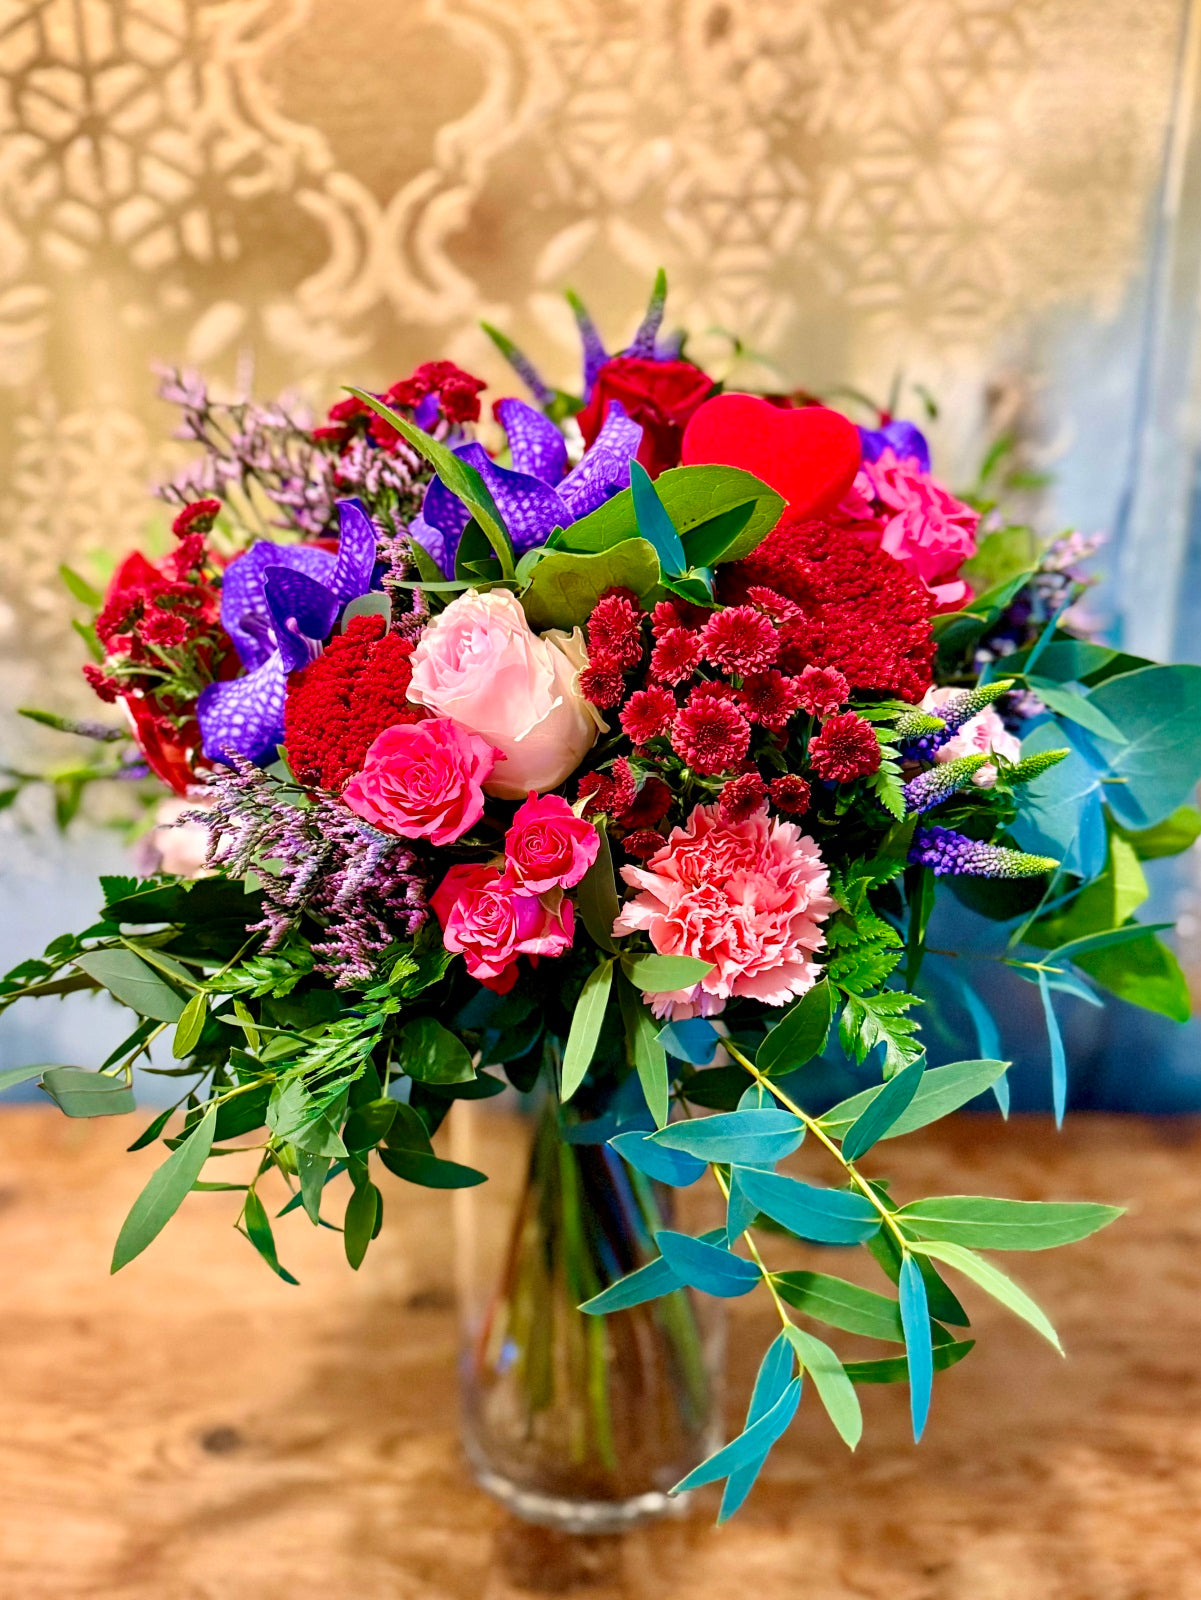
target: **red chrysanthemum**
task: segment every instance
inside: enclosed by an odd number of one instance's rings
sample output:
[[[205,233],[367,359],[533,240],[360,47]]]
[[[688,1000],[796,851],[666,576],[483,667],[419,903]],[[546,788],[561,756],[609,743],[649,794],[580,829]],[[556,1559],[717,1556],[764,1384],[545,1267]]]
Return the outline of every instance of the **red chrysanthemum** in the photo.
[[[627,669],[635,665],[642,656],[641,626],[643,614],[632,591],[623,588],[608,590],[597,603],[588,619],[587,628],[589,654],[592,661],[602,661]]]
[[[83,666],[82,673],[86,681],[103,703],[115,704],[121,695],[123,687],[119,679],[114,678],[105,673],[101,667],[94,662],[89,662]]]
[[[751,675],[745,678],[739,691],[739,700],[750,720],[772,731],[780,731],[798,708],[794,679],[788,678],[773,668],[765,672]]]
[[[846,701],[850,693],[850,686],[844,674],[833,668],[806,666],[794,681],[797,702],[800,708],[812,715],[822,717],[832,716]]]
[[[673,695],[664,688],[649,688],[636,691],[621,711],[619,720],[623,731],[633,744],[640,746],[668,731],[677,711],[677,705]]]
[[[620,704],[625,688],[624,679],[620,668],[602,659],[589,665],[579,674],[579,688],[586,700],[600,708],[608,709]]]
[[[748,751],[751,729],[737,705],[727,699],[704,693],[695,690],[676,717],[672,731],[672,746],[693,771],[701,775],[714,775],[737,768]],[[703,684],[702,689],[722,687]]]
[[[810,739],[808,749],[812,769],[821,778],[840,783],[871,774],[879,768],[881,760],[880,746],[872,726],[852,711],[832,716],[823,726],[819,734]]]
[[[620,813],[616,819],[621,826],[636,831],[654,827],[666,816],[673,803],[674,796],[668,784],[653,774],[644,778],[634,798]]]
[[[588,799],[585,813],[591,815],[601,812],[617,819],[631,807],[636,797],[636,782],[633,771],[625,757],[613,762],[612,774],[592,773],[586,774],[579,780],[578,793],[581,799]]]
[[[701,635],[701,651],[710,663],[725,671],[742,674],[763,671],[772,666],[778,652],[778,640],[776,630],[770,619],[750,605],[741,605],[727,608],[712,614]]]
[[[651,829],[642,829],[629,834],[622,840],[622,847],[627,854],[638,860],[647,860],[667,844],[667,838],[661,833]]]
[[[742,774],[726,783],[719,796],[718,811],[720,820],[725,823],[741,822],[759,810],[767,796],[768,790],[763,779],[757,771]]]
[[[192,534],[204,534],[208,533],[221,509],[221,501],[214,498],[206,498],[186,504],[176,516],[172,524],[172,533],[178,538],[182,539]]]
[[[849,523],[826,521],[789,521],[786,517],[747,559],[720,568],[719,593],[728,604],[749,598],[752,588],[769,588],[801,606],[801,614],[781,624],[781,669],[798,672],[807,664],[840,669],[853,688],[889,693],[911,702],[919,701],[931,681],[934,646],[931,623],[933,600],[923,585],[875,543],[873,532]]]
[[[651,613],[651,626],[653,635],[657,639],[670,630],[678,628],[702,628],[712,613],[706,609],[678,597],[658,602]]]
[[[425,713],[406,702],[414,643],[386,630],[383,617],[372,615],[353,618],[342,635],[336,636],[314,662],[289,678],[285,714],[285,741],[293,771],[301,785],[339,791],[361,767],[369,747],[386,728],[418,721]]]
[[[797,774],[784,774],[772,780],[769,786],[769,793],[772,804],[782,812],[799,815],[803,814],[808,810],[811,799],[811,792],[809,783]]]
[[[139,630],[141,639],[147,644],[163,650],[177,649],[187,641],[189,633],[188,623],[177,613],[151,608],[146,611]]]
[[[752,585],[747,588],[746,598],[777,622],[788,620],[796,617],[801,609],[796,603],[777,591],[761,585]]]
[[[668,630],[661,635],[651,655],[649,676],[654,680],[674,685],[683,681],[691,675],[700,661],[701,652],[699,636],[684,627],[677,627]]]

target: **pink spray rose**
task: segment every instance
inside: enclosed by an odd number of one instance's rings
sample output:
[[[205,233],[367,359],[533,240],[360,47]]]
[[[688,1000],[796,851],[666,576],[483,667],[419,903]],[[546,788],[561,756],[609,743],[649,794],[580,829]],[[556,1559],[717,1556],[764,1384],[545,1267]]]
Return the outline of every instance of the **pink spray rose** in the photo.
[[[769,819],[766,805],[741,822],[721,822],[717,805],[695,808],[684,827],[674,829],[666,844],[641,867],[623,866],[621,876],[637,893],[625,905],[612,930],[618,935],[646,931],[656,952],[708,960],[714,965],[695,988],[648,998],[657,1013],[678,1017],[719,1011],[730,996],[743,996],[779,1006],[812,987],[821,970],[810,956],[825,943],[820,926],[836,905],[828,893],[828,872],[816,843],[793,823]]]
[[[580,692],[577,679],[587,660],[580,630],[568,635],[557,629],[540,636],[531,631],[517,597],[502,589],[480,594],[472,589],[453,601],[426,628],[413,654],[409,699],[476,732],[505,758],[485,787],[487,793],[512,800],[554,788],[576,769],[605,725]]]
[[[379,830],[409,838],[427,837],[435,845],[445,845],[459,838],[481,817],[484,807],[483,783],[493,769],[498,753],[486,740],[446,718],[432,718],[413,724],[392,726],[379,735],[369,747],[361,770],[351,779],[341,799],[352,810]]]
[[[504,840],[508,875],[528,893],[539,894],[554,888],[569,888],[579,883],[597,856],[600,842],[594,824],[577,816],[562,796],[550,795],[541,797],[532,792],[517,812]]]
[[[451,868],[429,901],[442,927],[446,950],[464,955],[468,972],[485,986],[501,994],[511,989],[518,975],[517,957],[521,955],[557,957],[572,945],[575,915],[571,902],[556,893],[540,897],[527,893],[494,867],[460,864]]]
[[[1021,753],[1020,739],[1007,730],[1000,716],[991,704],[966,723],[937,750],[935,760],[940,763],[975,754],[996,753],[1011,762],[1019,761]],[[950,688],[930,688],[921,702],[921,709],[937,714],[942,706],[955,699],[960,692]],[[973,783],[980,787],[992,787],[998,778],[997,768],[990,763],[977,769],[972,778]]]
[[[955,498],[939,481],[921,470],[914,457],[899,458],[891,448],[884,449],[875,461],[863,461],[854,488],[858,494],[882,507],[884,523],[880,547],[895,558],[927,587],[943,612],[955,609],[971,596],[971,587],[957,575],[961,564],[975,553],[979,513]]]

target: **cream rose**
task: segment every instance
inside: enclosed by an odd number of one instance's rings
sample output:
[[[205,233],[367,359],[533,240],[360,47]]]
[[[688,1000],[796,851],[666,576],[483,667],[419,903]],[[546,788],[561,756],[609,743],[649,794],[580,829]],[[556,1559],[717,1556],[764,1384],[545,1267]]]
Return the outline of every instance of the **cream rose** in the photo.
[[[481,593],[471,589],[455,600],[427,626],[413,654],[409,698],[485,739],[504,756],[483,788],[498,798],[524,799],[532,789],[541,793],[554,788],[577,768],[605,725],[578,690],[579,671],[588,663],[582,634],[577,627],[570,635],[555,629],[539,637],[530,629],[519,601],[510,591],[499,589]]]

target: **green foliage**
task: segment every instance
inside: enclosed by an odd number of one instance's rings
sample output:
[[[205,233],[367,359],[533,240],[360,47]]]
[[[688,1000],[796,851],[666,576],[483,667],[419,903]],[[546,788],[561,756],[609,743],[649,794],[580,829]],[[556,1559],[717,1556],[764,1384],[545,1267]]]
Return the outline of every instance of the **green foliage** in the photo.
[[[532,566],[529,580],[520,597],[529,625],[536,630],[559,628],[568,630],[586,622],[600,597],[611,587],[628,587],[642,598],[650,598],[660,582],[660,561],[653,546],[645,538],[632,538],[592,554],[546,549]]]
[[[848,1056],[861,1065],[878,1046],[884,1046],[884,1073],[891,1076],[920,1057],[925,1050],[917,1038],[918,1022],[907,1014],[920,1001],[916,996],[898,991],[884,991],[875,995],[847,993],[840,1022],[840,1041]]]

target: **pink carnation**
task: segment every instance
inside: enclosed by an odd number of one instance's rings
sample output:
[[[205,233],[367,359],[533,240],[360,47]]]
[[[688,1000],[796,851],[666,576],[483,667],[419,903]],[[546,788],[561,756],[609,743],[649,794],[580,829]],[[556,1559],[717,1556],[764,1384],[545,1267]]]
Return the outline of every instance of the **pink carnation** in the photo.
[[[556,795],[539,796],[532,791],[527,800],[517,811],[505,839],[505,847],[508,875],[529,894],[540,894],[554,888],[569,888],[579,883],[599,853],[599,838],[594,824],[575,815],[567,801]]]
[[[782,1005],[812,987],[821,970],[811,957],[825,942],[819,925],[835,907],[828,893],[828,872],[816,843],[794,823],[770,819],[765,805],[740,822],[722,822],[717,805],[696,807],[684,828],[675,828],[666,843],[643,867],[623,866],[621,876],[638,893],[625,904],[612,930],[618,935],[646,931],[656,952],[708,960],[714,965],[696,987],[653,998],[655,1012],[675,1016],[713,1014],[731,996],[752,998],[769,1005]]]
[[[880,547],[904,565],[934,596],[939,610],[948,611],[958,608],[972,593],[970,586],[958,576],[960,565],[975,553],[979,514],[951,494],[939,481],[921,470],[913,457],[898,458],[893,450],[887,447],[875,461],[863,461],[854,487],[859,494],[881,506],[884,523]]]
[[[500,754],[487,740],[446,718],[430,718],[417,723],[392,726],[380,734],[369,747],[361,770],[352,777],[341,798],[349,808],[379,830],[409,838],[429,838],[434,845],[445,845],[459,838],[479,819],[485,809],[483,788]]]
[[[518,977],[517,958],[521,955],[558,957],[573,944],[574,912],[571,902],[558,893],[541,897],[529,894],[493,867],[461,864],[451,868],[429,901],[442,927],[446,950],[464,955],[469,975],[500,994],[510,990]]]
[[[1021,741],[1006,728],[1000,716],[991,704],[959,728],[957,733],[939,747],[935,759],[940,763],[975,754],[994,753],[1011,762],[1019,761],[1021,753]],[[942,707],[959,696],[962,691],[946,688],[930,688],[920,704],[923,710],[937,714]],[[979,768],[973,775],[972,782],[979,787],[992,787],[997,781],[997,768],[990,763]]]

